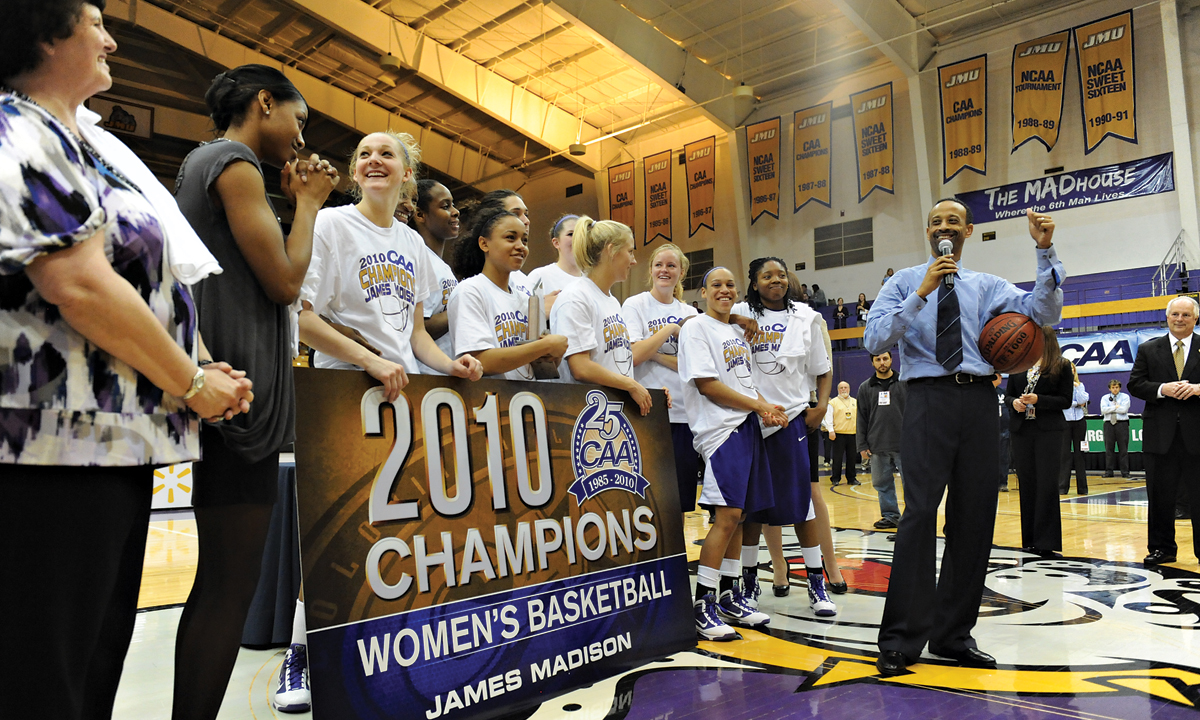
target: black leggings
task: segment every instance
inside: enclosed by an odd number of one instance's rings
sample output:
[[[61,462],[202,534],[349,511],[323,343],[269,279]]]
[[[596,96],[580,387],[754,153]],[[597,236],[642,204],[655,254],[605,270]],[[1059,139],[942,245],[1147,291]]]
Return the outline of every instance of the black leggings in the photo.
[[[247,614],[258,585],[263,548],[272,513],[273,504],[243,502],[236,504],[198,504],[195,510],[199,540],[197,574],[179,622],[175,652],[174,694],[172,716],[174,720],[215,718],[220,708],[239,649]],[[262,485],[267,477],[278,478],[278,452],[254,464],[243,461],[221,441],[214,442],[205,434],[204,461],[195,465],[195,482],[198,489],[205,481],[229,483],[231,479],[242,480],[251,486]]]

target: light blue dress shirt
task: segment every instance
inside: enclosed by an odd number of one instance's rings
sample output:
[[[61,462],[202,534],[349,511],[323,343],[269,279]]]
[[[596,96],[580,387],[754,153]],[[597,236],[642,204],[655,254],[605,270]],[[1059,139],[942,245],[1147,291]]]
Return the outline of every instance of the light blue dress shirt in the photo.
[[[1109,392],[1101,397],[1101,413],[1105,422],[1111,423],[1115,421],[1128,421],[1131,402],[1129,395],[1123,392],[1119,392],[1115,397]]]
[[[1090,397],[1083,384],[1074,385],[1072,405],[1067,409],[1063,410],[1064,418],[1068,421],[1076,421],[1084,418]]]
[[[1063,296],[1060,287],[1065,275],[1052,245],[1045,249],[1036,249],[1038,270],[1034,290],[1030,292],[1022,291],[1003,278],[966,269],[960,263],[955,285],[960,308],[963,337],[963,359],[959,366],[949,372],[936,361],[937,300],[942,290],[941,286],[923,300],[917,293],[930,264],[937,258],[932,257],[924,264],[899,270],[886,284],[870,309],[864,334],[864,344],[871,353],[879,353],[899,342],[901,373],[907,380],[948,375],[961,372],[973,375],[991,375],[994,369],[982,357],[977,345],[984,324],[1002,312],[1024,313],[1039,324],[1056,324],[1061,318]]]

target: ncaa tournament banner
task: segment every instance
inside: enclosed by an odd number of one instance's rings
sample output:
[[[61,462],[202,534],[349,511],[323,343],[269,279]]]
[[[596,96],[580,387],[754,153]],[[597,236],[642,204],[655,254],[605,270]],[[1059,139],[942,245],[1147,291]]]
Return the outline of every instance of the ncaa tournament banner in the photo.
[[[672,152],[669,150],[644,158],[645,189],[646,199],[644,245],[648,245],[660,237],[670,243],[672,235],[671,224],[672,205],[671,200],[671,168]]]
[[[702,227],[707,227],[711,230],[715,230],[713,215],[715,183],[715,135],[708,138],[685,145],[685,167],[687,178],[689,221],[689,239]]]
[[[1080,75],[1082,112],[1085,135],[1085,154],[1092,152],[1106,137],[1111,136],[1137,144],[1135,113],[1133,21],[1131,10],[1073,29]]]
[[[793,124],[794,172],[794,213],[812,201],[831,208],[831,177],[832,173],[831,132],[832,101],[794,112]]]
[[[1167,192],[1174,191],[1173,158],[1171,152],[1141,159],[1077,171],[1063,173],[1024,182],[1013,183],[978,191],[958,193],[954,196],[971,208],[976,225],[1024,215],[1025,209],[1031,207],[1037,212],[1046,212],[1060,209],[1068,209]]]
[[[1058,336],[1063,357],[1075,364],[1079,373],[1120,372],[1128,372],[1132,370],[1138,348],[1141,343],[1166,334],[1165,329],[1145,329],[1136,331],[1075,334],[1062,334]]]
[[[403,718],[422,720],[498,717],[696,644],[665,396],[654,390],[654,411],[642,418],[626,394],[583,385],[457,379],[416,374],[397,400],[389,404],[379,383],[362,372],[297,368],[295,374],[297,401],[297,491],[309,650],[314,715],[325,720]]]
[[[634,196],[635,198],[634,161],[629,162],[609,168],[609,200],[610,204],[609,219],[623,223],[632,228],[635,219]]]
[[[777,162],[779,158],[781,117],[776,118],[751,125],[746,127],[749,182],[751,201],[751,225],[765,213],[778,220],[779,215],[779,179]]]
[[[987,155],[987,55],[980,55],[964,61],[938,67],[942,114],[943,168],[943,183],[949,183],[962,169],[969,169],[986,176]]]
[[[856,159],[858,173],[859,199],[860,204],[877,188],[888,193],[894,193],[893,164],[894,147],[892,99],[892,82],[850,95],[850,105],[852,110],[854,134],[857,146]]]
[[[1038,140],[1050,151],[1056,145],[1061,125],[1065,80],[1069,43],[1069,30],[1014,45],[1012,66],[1012,152],[1031,140]]]

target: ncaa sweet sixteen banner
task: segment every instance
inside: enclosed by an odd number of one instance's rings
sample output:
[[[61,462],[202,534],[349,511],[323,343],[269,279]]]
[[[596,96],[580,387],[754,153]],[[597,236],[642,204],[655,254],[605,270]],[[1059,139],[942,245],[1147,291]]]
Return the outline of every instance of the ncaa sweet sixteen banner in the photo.
[[[644,419],[624,393],[583,385],[464,380],[415,375],[395,403],[386,403],[382,387],[365,373],[297,368],[297,486],[314,715],[319,718],[487,718],[504,714],[695,645],[690,592],[664,394],[654,390],[654,410]]]

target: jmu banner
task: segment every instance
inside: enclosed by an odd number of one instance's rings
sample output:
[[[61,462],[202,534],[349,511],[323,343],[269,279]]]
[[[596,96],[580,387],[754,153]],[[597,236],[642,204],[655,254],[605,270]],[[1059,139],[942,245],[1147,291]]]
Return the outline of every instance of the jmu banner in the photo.
[[[939,67],[939,88],[942,111],[943,165],[943,182],[947,183],[965,168],[986,175],[987,161],[987,56],[981,55],[964,61]]]
[[[687,178],[689,221],[689,237],[693,236],[701,227],[707,227],[711,230],[715,230],[713,215],[714,208],[715,174],[715,136],[685,145],[685,167]]]
[[[1026,207],[1042,212],[1081,207],[1148,195],[1174,191],[1174,186],[1172,153],[1164,154],[1111,165],[1058,174],[1025,182],[1013,183],[983,190],[955,194],[957,198],[972,210],[974,222],[978,224],[1025,215]]]
[[[325,719],[490,718],[508,714],[696,644],[665,396],[654,390],[654,410],[644,418],[625,394],[590,386],[459,379],[415,375],[395,402],[387,402],[382,387],[365,373],[297,368],[297,493],[307,619],[314,716]]]
[[[751,199],[751,225],[764,214],[779,218],[779,182],[778,163],[780,151],[780,139],[781,117],[776,118],[751,125],[746,127],[749,183]]]
[[[831,127],[832,101],[794,112],[793,120],[794,178],[794,212],[797,212],[812,200],[826,207],[831,207]]]
[[[1031,140],[1038,140],[1049,150],[1056,146],[1061,124],[1070,32],[1064,31],[1014,45],[1012,68],[1012,152]]]
[[[1132,11],[1126,11],[1089,24],[1073,28],[1080,75],[1082,111],[1085,134],[1085,154],[1092,152],[1106,137],[1111,136],[1137,144],[1133,30]]]
[[[670,242],[672,237],[671,220],[672,207],[671,196],[671,168],[672,152],[669,150],[644,158],[645,191],[646,199],[644,246],[660,238]]]
[[[635,195],[634,161],[629,162],[609,168],[609,218],[632,227],[635,219],[634,199]]]
[[[863,201],[877,188],[889,193],[894,193],[894,179],[893,166],[894,146],[892,96],[892,82],[850,95],[850,105],[853,117],[853,128],[857,146],[856,159],[858,173],[859,203]]]

